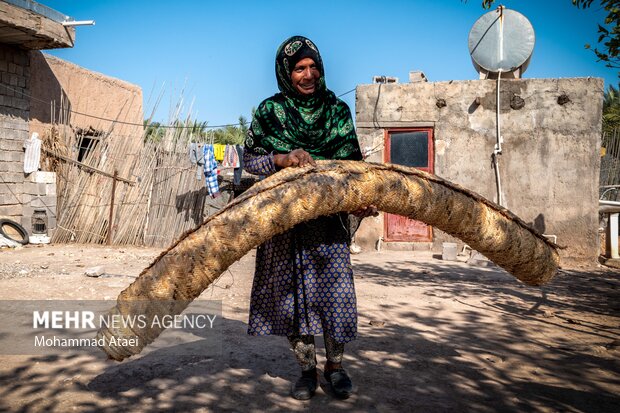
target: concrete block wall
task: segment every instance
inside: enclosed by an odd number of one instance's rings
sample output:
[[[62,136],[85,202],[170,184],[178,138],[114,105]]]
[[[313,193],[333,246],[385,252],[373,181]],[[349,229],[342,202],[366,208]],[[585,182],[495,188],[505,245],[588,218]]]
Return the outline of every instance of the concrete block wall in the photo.
[[[30,77],[29,64],[29,52],[24,50],[0,44],[0,114],[10,117],[24,119],[28,119],[29,107],[29,81]]]
[[[519,79],[502,81],[500,89],[500,112],[504,142],[500,168],[504,205],[542,233],[556,235],[558,244],[567,247],[559,253],[566,260],[596,262],[600,248],[598,240],[598,189],[602,106],[604,86],[601,78],[568,78],[564,79]],[[493,201],[497,201],[494,171],[490,159],[496,140],[496,80],[475,80],[449,82],[370,85],[358,86],[356,96],[356,126],[362,148],[382,147],[385,129],[397,128],[429,127],[434,129],[434,154],[435,174],[472,190]],[[358,232],[357,241],[367,248],[372,248],[383,233],[383,219],[375,218],[365,221]],[[451,236],[434,229],[434,249],[440,251],[442,241],[455,241]],[[380,151],[367,160],[382,162],[384,154]]]
[[[56,195],[55,176],[51,178],[39,172],[28,176],[24,174],[24,143],[34,131],[45,137],[51,122],[61,120],[60,112],[51,113],[50,102],[55,102],[58,108],[62,99],[66,106],[63,119],[76,128],[111,131],[112,122],[99,118],[116,119],[126,122],[114,127],[114,139],[123,139],[123,152],[110,156],[109,160],[122,176],[128,175],[133,164],[132,157],[136,157],[142,144],[142,91],[138,86],[91,71],[34,50],[30,51],[0,43],[0,218],[8,218],[19,223],[31,233],[32,216],[36,210],[41,209],[46,211],[50,233],[56,226]],[[67,117],[66,108],[73,108],[72,116]],[[74,112],[88,113],[95,116],[78,115]]]
[[[56,173],[50,172],[37,171],[30,174],[24,184],[22,199],[23,201],[22,215],[20,219],[20,224],[32,235],[32,217],[35,212],[40,210],[45,212],[47,219],[48,235],[51,237],[56,228],[57,214]]]
[[[29,136],[29,57],[28,52],[20,49],[0,44],[0,218],[8,218],[19,223],[23,214],[24,192],[24,185],[26,178],[23,172],[24,142]]]
[[[22,225],[32,235],[32,216],[36,210],[45,210],[48,221],[48,234],[51,235],[56,226],[57,209],[56,184],[56,173],[39,171],[29,174],[24,174],[24,142],[29,138],[30,98],[30,52],[9,46],[0,44],[0,218],[8,218]]]

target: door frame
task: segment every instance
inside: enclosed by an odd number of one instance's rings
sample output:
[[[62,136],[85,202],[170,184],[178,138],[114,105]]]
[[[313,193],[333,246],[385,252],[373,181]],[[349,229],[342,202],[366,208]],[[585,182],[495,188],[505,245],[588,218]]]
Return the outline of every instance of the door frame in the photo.
[[[384,129],[384,142],[383,161],[386,163],[390,162],[390,156],[391,142],[390,135],[394,133],[413,132],[427,132],[428,136],[428,167],[417,168],[418,169],[430,173],[434,173],[434,159],[435,155],[434,144],[434,128],[430,127],[406,127],[402,128],[388,128]],[[388,220],[385,212],[383,222],[384,222],[383,237],[385,242],[432,242],[433,238],[433,227],[426,224],[428,228],[427,236],[428,240],[420,241],[405,241],[397,239],[392,239],[388,237]]]

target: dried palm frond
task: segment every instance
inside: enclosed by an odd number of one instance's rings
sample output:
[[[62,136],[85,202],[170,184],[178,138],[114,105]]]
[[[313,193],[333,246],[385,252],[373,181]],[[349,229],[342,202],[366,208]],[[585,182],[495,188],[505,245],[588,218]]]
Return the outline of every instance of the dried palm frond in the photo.
[[[134,301],[147,303],[142,310],[150,319],[168,314],[178,314],[232,264],[258,245],[301,222],[342,211],[354,211],[369,205],[375,205],[382,211],[414,218],[436,227],[462,240],[526,284],[539,285],[549,281],[556,273],[559,261],[557,246],[546,239],[509,211],[462,187],[416,169],[394,165],[347,161],[318,161],[316,167],[288,168],[258,183],[218,213],[210,217],[199,227],[185,234],[142,272],[139,278],[120,294],[111,314],[130,315]],[[98,333],[98,337],[138,336],[139,344],[135,346],[106,345],[101,348],[112,358],[120,360],[138,353],[161,333],[164,328],[154,328],[147,322],[145,328],[102,328]]]

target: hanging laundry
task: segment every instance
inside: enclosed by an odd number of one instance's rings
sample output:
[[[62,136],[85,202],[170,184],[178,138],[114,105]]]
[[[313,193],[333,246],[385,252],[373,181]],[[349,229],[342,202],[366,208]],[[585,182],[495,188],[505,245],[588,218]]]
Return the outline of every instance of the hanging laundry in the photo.
[[[26,140],[24,143],[23,148],[25,148],[24,173],[29,174],[33,172],[38,171],[40,162],[41,150],[41,141],[37,132],[33,132],[31,138]]]
[[[190,162],[194,165],[198,164],[198,160],[202,158],[202,153],[198,153],[198,144],[194,142],[191,142],[189,148],[189,152]]]
[[[217,176],[217,163],[214,156],[214,150],[213,145],[208,144],[203,146],[204,172],[205,177],[206,181],[206,185],[209,193],[214,199],[220,195],[219,190],[219,186]]]
[[[197,166],[196,171],[196,179],[198,180],[202,179],[203,169],[204,163],[203,150],[202,146],[194,142],[195,143],[190,143],[189,154],[190,159],[190,163]]]
[[[236,149],[234,145],[226,145],[225,150],[224,159],[222,162],[223,167],[235,168],[239,168],[239,157]]]
[[[224,157],[221,163],[222,168],[228,168],[230,167],[229,160],[229,145],[225,145]]]
[[[215,144],[213,145],[214,155],[215,159],[220,162],[224,160],[225,146],[227,145],[221,144]]]
[[[235,148],[237,152],[239,160],[239,165],[234,170],[234,179],[233,181],[234,185],[240,185],[243,171],[243,155],[244,147],[241,145],[235,145]]]

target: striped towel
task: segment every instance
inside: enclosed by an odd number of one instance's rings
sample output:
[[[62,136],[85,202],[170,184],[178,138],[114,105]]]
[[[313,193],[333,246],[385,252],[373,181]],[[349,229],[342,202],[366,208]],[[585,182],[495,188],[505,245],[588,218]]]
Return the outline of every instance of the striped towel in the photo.
[[[226,145],[223,162],[222,163],[223,167],[235,168],[239,168],[239,157],[236,149],[234,145]]]
[[[206,180],[206,185],[210,195],[214,198],[220,195],[219,192],[219,186],[217,178],[217,163],[214,156],[214,152],[213,145],[208,144],[203,146],[204,168],[204,173]]]

